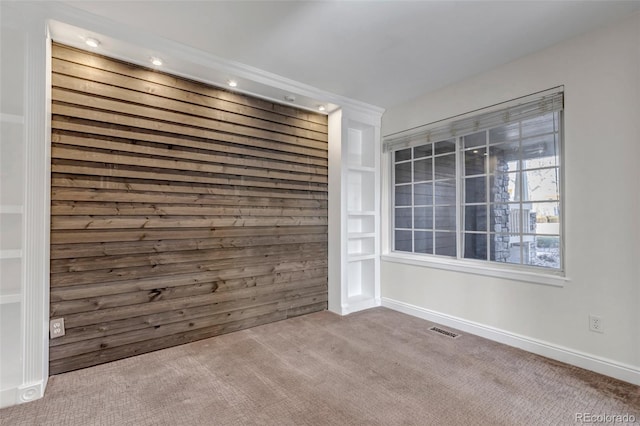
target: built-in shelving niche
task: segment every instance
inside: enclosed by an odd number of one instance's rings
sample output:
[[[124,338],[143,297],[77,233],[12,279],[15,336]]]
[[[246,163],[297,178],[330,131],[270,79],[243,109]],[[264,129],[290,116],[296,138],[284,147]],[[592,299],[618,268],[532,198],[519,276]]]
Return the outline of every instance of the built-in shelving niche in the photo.
[[[379,207],[380,193],[379,118],[355,119],[343,110],[342,115],[341,149],[342,169],[341,189],[346,212],[340,219],[347,225],[342,228],[342,254],[340,299],[339,312],[345,314],[380,305],[379,268]]]
[[[25,330],[23,325],[26,312],[23,300],[24,288],[25,202],[26,162],[25,106],[27,91],[25,80],[28,71],[26,58],[27,52],[28,31],[17,16],[10,17],[13,12],[3,6],[3,12],[0,39],[0,62],[3,68],[0,77],[0,275],[0,408],[28,399],[23,393],[25,387],[24,378],[24,350]]]

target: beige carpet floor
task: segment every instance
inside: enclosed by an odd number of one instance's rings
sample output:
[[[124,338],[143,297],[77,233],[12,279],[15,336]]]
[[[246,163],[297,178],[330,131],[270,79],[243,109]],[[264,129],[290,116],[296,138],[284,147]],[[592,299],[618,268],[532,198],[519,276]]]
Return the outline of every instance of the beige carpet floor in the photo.
[[[398,425],[576,425],[576,414],[605,415],[632,415],[640,423],[640,387],[632,385],[467,334],[451,339],[428,331],[431,323],[383,308],[378,308],[342,317],[326,312],[316,313],[86,369],[51,377],[44,399],[0,410],[0,425]]]

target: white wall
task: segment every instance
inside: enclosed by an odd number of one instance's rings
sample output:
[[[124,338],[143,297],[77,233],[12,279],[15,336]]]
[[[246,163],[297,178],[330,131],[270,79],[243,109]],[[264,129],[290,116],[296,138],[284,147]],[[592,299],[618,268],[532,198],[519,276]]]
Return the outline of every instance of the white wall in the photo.
[[[19,254],[9,256],[19,262],[19,272],[10,275],[3,271],[0,276],[0,407],[31,401],[41,397],[46,386],[48,373],[49,251],[49,175],[49,137],[48,124],[50,117],[49,42],[43,16],[35,12],[25,12],[24,3],[0,2],[0,37],[3,37],[0,73],[0,128],[0,154],[2,158],[0,201],[0,222],[8,216],[17,216],[18,221],[8,225],[18,228],[6,233],[6,223],[0,234],[0,247],[18,248]],[[14,127],[10,134],[5,131],[7,125]],[[10,210],[10,215],[1,214]]]
[[[444,89],[418,97],[413,101],[388,109],[383,118],[381,134],[385,135],[561,85],[565,87],[565,165],[566,272],[570,281],[561,288],[382,261],[382,303],[396,301],[416,306],[417,310],[450,316],[542,343],[565,348],[574,355],[584,355],[593,361],[626,368],[626,374],[616,374],[629,381],[640,381],[640,166],[640,13],[619,22],[546,49]],[[603,316],[605,333],[600,334],[588,331],[588,317],[590,313]],[[385,193],[383,227],[388,223],[388,174],[382,188]],[[546,355],[558,355],[553,350]],[[564,360],[576,361],[576,356]],[[607,373],[607,368],[595,368]]]

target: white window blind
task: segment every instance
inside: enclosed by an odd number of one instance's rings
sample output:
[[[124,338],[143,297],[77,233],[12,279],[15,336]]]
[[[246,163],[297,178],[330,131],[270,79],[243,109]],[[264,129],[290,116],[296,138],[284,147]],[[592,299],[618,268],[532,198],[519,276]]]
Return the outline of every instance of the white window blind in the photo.
[[[384,137],[383,144],[383,152],[389,152],[420,145],[430,142],[444,140],[528,119],[544,114],[563,110],[564,101],[562,87],[534,95],[529,96],[497,106],[493,109],[485,112],[477,111],[470,116],[460,116],[421,126]]]

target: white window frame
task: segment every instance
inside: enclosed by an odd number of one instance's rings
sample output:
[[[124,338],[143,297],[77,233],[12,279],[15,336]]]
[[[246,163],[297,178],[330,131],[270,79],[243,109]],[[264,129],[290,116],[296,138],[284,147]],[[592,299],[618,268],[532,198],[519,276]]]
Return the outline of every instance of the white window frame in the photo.
[[[465,232],[461,229],[462,223],[463,205],[462,201],[463,169],[461,165],[462,158],[460,144],[461,135],[455,138],[456,146],[455,154],[456,158],[456,257],[449,257],[432,254],[426,254],[398,251],[394,251],[395,239],[395,170],[394,151],[384,153],[387,161],[389,180],[386,185],[389,196],[387,230],[388,228],[388,247],[381,260],[404,264],[420,266],[506,279],[555,286],[562,286],[571,279],[566,276],[565,221],[564,198],[565,200],[564,175],[565,164],[564,157],[564,113],[560,111],[559,145],[560,201],[560,265],[559,269],[547,268],[521,264],[510,264],[487,260],[464,259],[462,251]],[[504,109],[508,105],[515,105],[535,99],[550,93],[560,93],[564,91],[562,87],[521,98],[491,107],[438,122],[438,126],[442,128],[442,123],[468,117],[472,118],[477,115],[487,111]],[[424,134],[420,127],[409,131],[415,134]],[[414,143],[408,146],[419,146],[421,143]],[[413,192],[411,208],[414,208]]]

